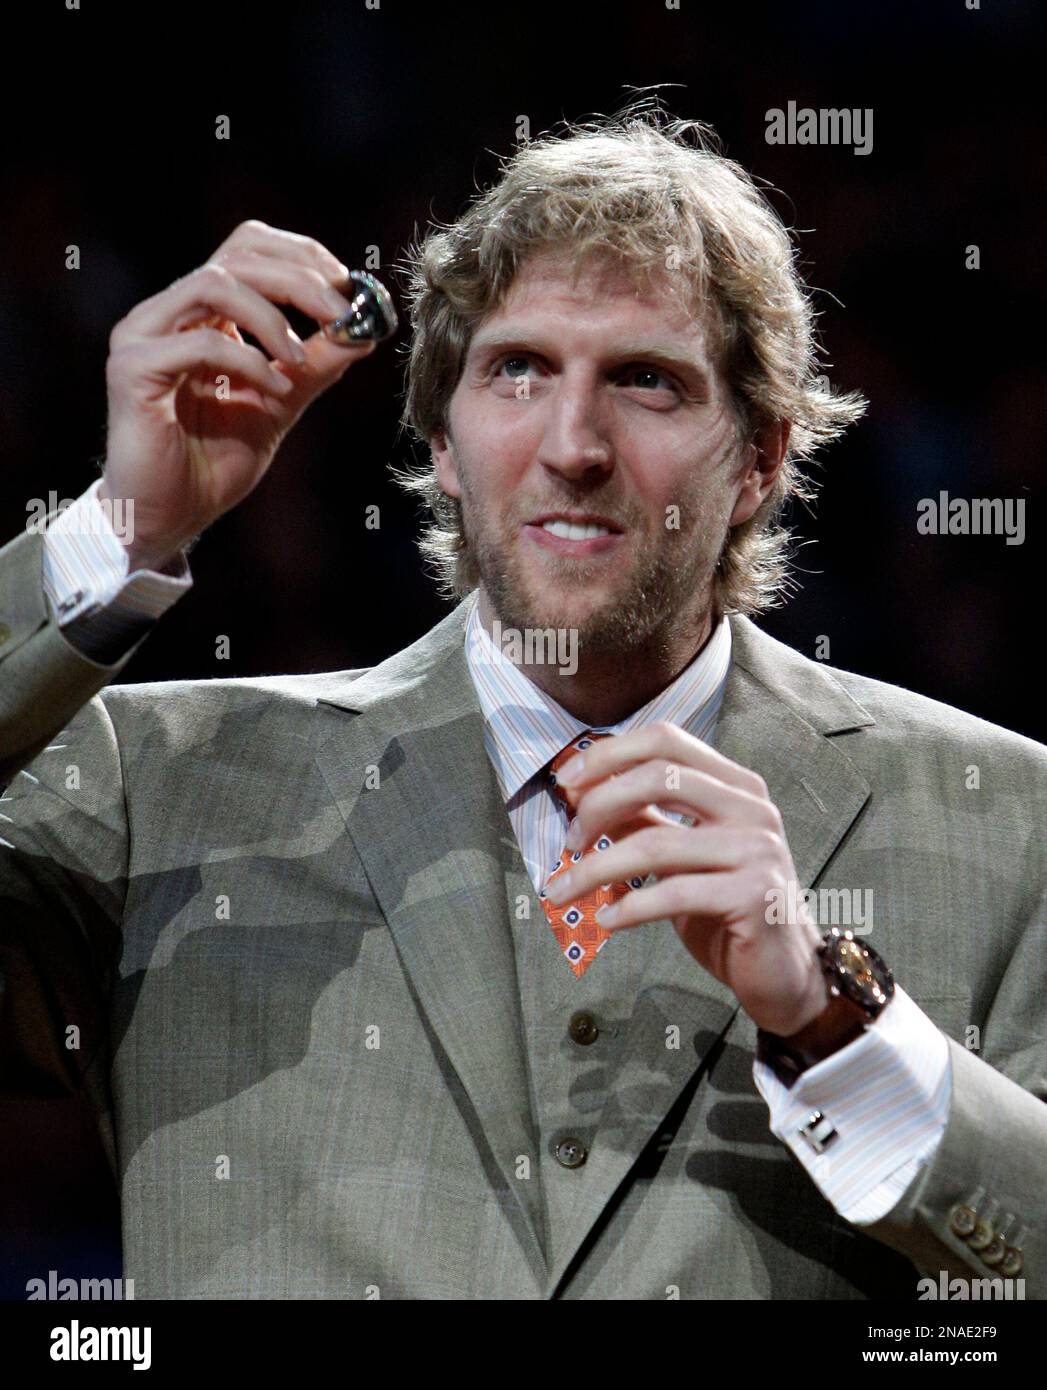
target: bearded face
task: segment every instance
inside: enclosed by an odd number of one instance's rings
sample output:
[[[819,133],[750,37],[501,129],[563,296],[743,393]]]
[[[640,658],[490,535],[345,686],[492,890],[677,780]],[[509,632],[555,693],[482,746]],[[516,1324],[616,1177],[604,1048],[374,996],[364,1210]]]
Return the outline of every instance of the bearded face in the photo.
[[[747,459],[726,385],[710,357],[704,329],[683,308],[669,285],[642,295],[617,267],[595,262],[573,283],[548,255],[526,262],[502,307],[477,327],[449,409],[449,430],[434,444],[434,459],[443,491],[460,498],[464,530],[492,613],[508,628],[576,628],[580,657],[621,655],[667,641],[682,625],[700,626],[710,606],[713,575],[730,525],[748,518],[762,499],[744,491]]]

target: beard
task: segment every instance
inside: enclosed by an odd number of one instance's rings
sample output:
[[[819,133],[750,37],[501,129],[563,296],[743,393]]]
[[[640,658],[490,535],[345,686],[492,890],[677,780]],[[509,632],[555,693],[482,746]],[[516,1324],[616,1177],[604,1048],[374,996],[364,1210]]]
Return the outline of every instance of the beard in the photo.
[[[712,602],[712,579],[726,533],[726,521],[706,515],[695,499],[681,506],[681,516],[695,518],[688,530],[663,528],[660,534],[645,533],[641,517],[625,518],[622,508],[592,497],[556,502],[553,506],[587,506],[616,517],[627,531],[633,552],[629,565],[616,567],[609,583],[610,566],[606,558],[585,560],[544,552],[530,564],[521,552],[520,524],[542,507],[522,511],[518,522],[495,523],[484,513],[460,471],[463,529],[482,584],[504,629],[575,629],[580,658],[601,661],[652,653],[667,654],[684,627],[700,628]],[[589,588],[603,592],[602,601],[587,607],[577,601]]]

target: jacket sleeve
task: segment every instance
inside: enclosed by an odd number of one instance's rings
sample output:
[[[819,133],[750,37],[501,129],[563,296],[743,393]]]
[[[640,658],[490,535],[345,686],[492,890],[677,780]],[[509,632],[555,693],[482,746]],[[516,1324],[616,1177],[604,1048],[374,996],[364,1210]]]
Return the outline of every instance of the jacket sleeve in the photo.
[[[101,1077],[108,1048],[108,997],[119,946],[128,857],[128,832],[119,751],[113,726],[98,692],[124,667],[134,647],[112,666],[99,665],[75,648],[60,631],[41,580],[44,533],[26,531],[0,550],[0,883],[0,1094],[45,1099],[80,1088],[90,1072]]]
[[[1026,881],[1031,887],[1028,918],[989,1007],[975,1051],[948,1037],[952,1089],[947,1125],[934,1157],[914,1178],[899,1201],[883,1218],[858,1229],[909,1256],[934,1283],[957,1276],[967,1281],[1004,1278],[1025,1279],[1024,1291],[1013,1297],[1047,1299],[1047,1202],[1043,1193],[1047,1162],[1047,884],[1042,864],[1028,862]],[[1029,845],[1038,847],[1039,831],[1034,829]]]
[[[113,664],[103,664],[85,655],[62,630],[43,585],[44,531],[24,531],[0,549],[0,788],[9,785],[17,772],[28,765],[86,702],[119,674],[149,632],[141,634],[135,644],[127,648]]]

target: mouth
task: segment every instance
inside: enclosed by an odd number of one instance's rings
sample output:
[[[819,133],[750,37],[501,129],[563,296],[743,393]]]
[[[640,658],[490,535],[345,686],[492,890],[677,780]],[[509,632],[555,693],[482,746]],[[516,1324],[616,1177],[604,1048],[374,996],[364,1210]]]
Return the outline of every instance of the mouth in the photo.
[[[521,528],[529,538],[542,547],[564,554],[583,556],[602,553],[615,549],[624,540],[624,532],[620,525],[609,518],[590,514],[572,513],[552,513],[536,517]]]

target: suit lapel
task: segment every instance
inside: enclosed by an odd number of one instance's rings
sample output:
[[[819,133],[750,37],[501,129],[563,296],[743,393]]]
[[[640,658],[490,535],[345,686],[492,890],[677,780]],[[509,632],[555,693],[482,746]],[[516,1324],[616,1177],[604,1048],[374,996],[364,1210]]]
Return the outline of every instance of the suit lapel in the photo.
[[[742,616],[731,616],[732,659],[713,743],[719,752],[762,776],[782,816],[801,887],[812,887],[869,796],[869,786],[848,757],[827,735],[872,724],[873,718],[821,668],[763,632]],[[736,1020],[739,1007],[732,991],[702,969],[684,947],[669,919],[635,928],[653,935],[630,1023],[630,1046],[611,1088],[586,1166],[584,1187],[560,1258],[548,1274],[547,1297],[553,1297],[609,1202],[682,1093],[700,1084]],[[679,1047],[667,1046],[667,1028],[679,1027]],[[612,938],[603,954],[615,949]]]
[[[470,597],[422,639],[320,703],[356,712],[319,743],[316,758],[389,925],[405,973],[433,1035],[434,1051],[445,1054],[476,1116],[465,1114],[493,1184],[522,1216],[539,1259],[544,1262],[538,1237],[539,1195],[515,1176],[517,1155],[534,1153],[536,1140],[530,1100],[501,841],[513,832],[485,750],[482,716],[465,660],[464,631]]]

